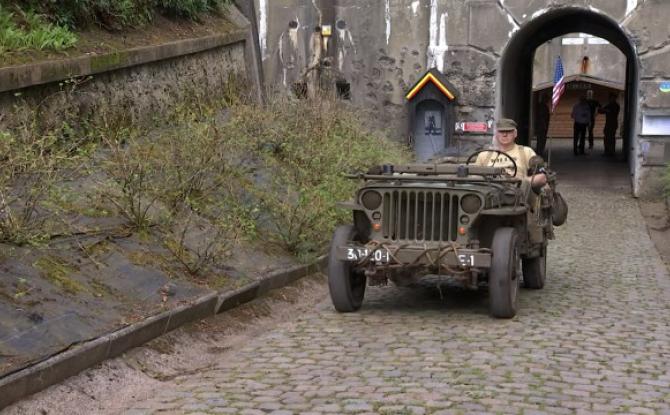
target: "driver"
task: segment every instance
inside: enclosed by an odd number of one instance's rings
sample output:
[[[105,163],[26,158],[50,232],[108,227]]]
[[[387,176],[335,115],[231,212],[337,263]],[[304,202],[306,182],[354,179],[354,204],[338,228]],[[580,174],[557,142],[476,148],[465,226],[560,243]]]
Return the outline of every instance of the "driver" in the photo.
[[[529,160],[537,154],[529,147],[516,144],[515,140],[517,136],[517,125],[515,121],[511,119],[503,118],[496,123],[496,131],[493,142],[493,149],[503,152],[513,159],[516,164],[517,169],[515,177],[522,179],[528,180],[535,191],[539,191],[547,182],[547,178],[544,173],[540,173],[529,176]],[[503,154],[485,151],[479,154],[476,160],[475,164],[482,166],[497,167],[504,167],[511,176],[514,172],[514,166],[511,160]]]

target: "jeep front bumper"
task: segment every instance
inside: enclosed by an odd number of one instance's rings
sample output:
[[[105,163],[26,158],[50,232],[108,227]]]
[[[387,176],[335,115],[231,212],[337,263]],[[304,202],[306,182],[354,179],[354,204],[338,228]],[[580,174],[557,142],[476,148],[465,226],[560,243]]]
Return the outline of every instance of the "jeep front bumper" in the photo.
[[[487,269],[491,267],[492,254],[486,249],[460,249],[452,245],[448,245],[437,247],[430,247],[415,245],[376,244],[372,243],[366,245],[353,243],[345,246],[337,246],[336,251],[336,259],[354,263],[362,266],[371,264],[381,267],[423,266],[430,267],[445,267],[465,269]]]

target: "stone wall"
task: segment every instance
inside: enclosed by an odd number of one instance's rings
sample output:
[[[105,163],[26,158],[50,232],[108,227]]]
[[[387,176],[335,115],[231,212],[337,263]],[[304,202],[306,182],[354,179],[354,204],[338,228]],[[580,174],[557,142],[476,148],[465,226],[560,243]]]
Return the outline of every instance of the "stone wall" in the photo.
[[[244,51],[244,43],[238,42],[233,44],[194,54],[92,75],[81,78],[65,79],[59,82],[8,91],[0,94],[0,126],[7,126],[12,124],[11,114],[33,108],[39,108],[40,122],[55,124],[65,117],[83,120],[110,109],[121,110],[139,121],[150,121],[164,112],[170,106],[183,100],[189,95],[199,94],[205,96],[208,92],[221,90],[228,79],[228,74],[236,73],[243,74],[245,70]]]
[[[590,60],[588,75],[614,82],[624,84],[626,77],[626,68],[624,63],[626,58],[620,50],[611,44],[600,44],[602,38],[592,37],[581,37],[573,34],[549,42],[540,46],[536,51],[533,73],[533,85],[553,81],[555,69],[556,56],[560,54],[566,76],[580,74],[582,73],[582,60],[586,55]],[[568,42],[584,42],[581,44],[562,44],[563,38]]]
[[[321,23],[320,9],[311,0],[254,0],[257,11],[260,53],[263,64],[265,85],[267,89],[289,89],[300,80],[312,61],[314,56],[318,51],[313,47],[312,40],[315,30]]]
[[[232,75],[239,75],[247,79],[250,92],[260,91],[260,86],[254,81],[253,60],[248,58],[249,49],[253,44],[247,21],[237,11],[234,21],[241,23],[239,29],[231,33],[195,39],[190,39],[154,46],[142,47],[101,55],[88,55],[76,58],[49,62],[43,62],[15,67],[0,68],[0,127],[11,126],[33,109],[37,110],[37,120],[42,124],[53,124],[74,119],[80,122],[93,118],[109,109],[121,110],[140,121],[151,121],[165,112],[167,108],[193,95],[210,96],[224,89]]]
[[[404,93],[428,68],[435,67],[443,71],[459,92],[455,121],[490,121],[505,107],[505,97],[501,93],[501,65],[516,34],[561,9],[573,9],[603,17],[632,47],[633,59],[628,88],[632,96],[627,99],[637,107],[630,111],[630,164],[634,177],[634,190],[637,195],[656,194],[660,191],[648,178],[658,175],[658,169],[665,164],[665,143],[670,137],[641,135],[643,115],[652,113],[670,115],[670,94],[661,92],[659,86],[661,82],[670,80],[670,32],[666,29],[670,16],[670,2],[663,0],[389,0],[255,0],[266,82],[290,87],[319,52],[311,38],[317,26],[332,25],[332,37],[327,39],[328,49],[325,54],[341,77],[351,84],[351,98],[354,103],[375,112],[378,124],[387,126],[391,136],[399,140],[407,139],[408,117]],[[490,141],[490,133],[483,135],[462,134],[456,138],[467,145],[479,145]],[[547,32],[559,37],[566,34],[561,27],[549,26]],[[588,22],[583,30],[588,31]]]
[[[670,153],[670,136],[653,136],[643,134],[642,121],[644,116],[658,114],[670,117],[670,93],[660,91],[661,82],[670,80],[670,33],[667,29],[667,23],[670,16],[670,2],[662,0],[648,0],[638,5],[635,12],[623,21],[624,26],[631,34],[636,43],[640,67],[640,73],[638,86],[639,112],[636,122],[636,136],[635,155],[632,166],[635,173],[635,183],[638,195],[645,197],[659,195],[662,189],[660,179],[662,175]]]

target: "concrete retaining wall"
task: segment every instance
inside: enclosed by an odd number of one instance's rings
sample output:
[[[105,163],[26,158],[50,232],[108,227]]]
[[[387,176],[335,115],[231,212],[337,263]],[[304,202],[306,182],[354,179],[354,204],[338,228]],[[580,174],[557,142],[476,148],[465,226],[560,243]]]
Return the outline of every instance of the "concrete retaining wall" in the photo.
[[[150,120],[164,112],[168,107],[182,101],[189,96],[199,95],[211,97],[224,88],[231,75],[243,75],[247,81],[249,92],[258,97],[261,90],[252,31],[248,21],[235,9],[231,9],[232,19],[239,27],[234,32],[194,39],[187,39],[154,46],[141,47],[105,54],[80,56],[76,58],[11,67],[0,68],[0,127],[10,127],[30,109],[38,109],[40,123],[57,123],[72,118],[83,121],[94,117],[106,108],[122,109],[136,119],[142,121]]]

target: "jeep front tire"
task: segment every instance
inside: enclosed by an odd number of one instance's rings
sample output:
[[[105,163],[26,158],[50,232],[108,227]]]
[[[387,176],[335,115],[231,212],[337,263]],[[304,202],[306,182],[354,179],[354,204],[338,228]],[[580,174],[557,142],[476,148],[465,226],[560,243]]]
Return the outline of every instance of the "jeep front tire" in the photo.
[[[546,272],[546,264],[547,248],[545,245],[541,250],[541,255],[534,258],[522,258],[522,270],[524,285],[526,288],[533,289],[541,289],[545,286]]]
[[[336,228],[331,244],[328,263],[328,282],[331,299],[335,309],[339,312],[351,312],[356,311],[361,307],[364,296],[366,285],[366,278],[364,274],[354,270],[350,262],[338,260],[336,254],[338,246],[345,246],[352,241],[356,240],[356,232],[354,227],[350,225],[344,225]]]
[[[511,318],[515,316],[518,308],[518,293],[519,279],[517,276],[517,268],[519,260],[519,256],[517,244],[518,238],[515,228],[500,228],[495,232],[491,248],[493,254],[492,265],[489,271],[489,302],[490,312],[493,317],[500,318]]]

